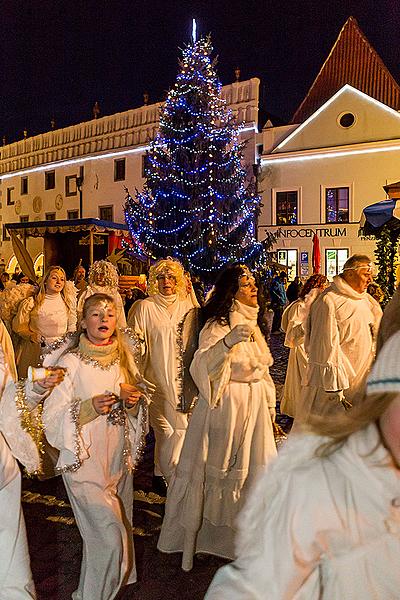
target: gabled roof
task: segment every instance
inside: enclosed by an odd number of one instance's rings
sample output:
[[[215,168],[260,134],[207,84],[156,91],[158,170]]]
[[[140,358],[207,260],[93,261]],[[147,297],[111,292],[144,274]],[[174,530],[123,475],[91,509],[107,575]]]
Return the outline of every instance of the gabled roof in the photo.
[[[349,84],[361,91],[396,110],[400,110],[400,87],[395,80],[377,53],[371,45],[359,27],[355,17],[349,17],[342,29],[331,51],[303,101],[293,116],[292,123],[299,123],[303,122],[320,107],[345,84]]]

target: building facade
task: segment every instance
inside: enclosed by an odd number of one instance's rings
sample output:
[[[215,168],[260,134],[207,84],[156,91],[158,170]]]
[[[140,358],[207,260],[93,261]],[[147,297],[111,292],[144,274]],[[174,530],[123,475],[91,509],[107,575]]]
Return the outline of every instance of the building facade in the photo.
[[[133,194],[136,188],[141,189],[144,182],[144,160],[149,143],[156,135],[162,103],[157,103],[38,135],[1,147],[0,152],[0,194],[2,235],[0,245],[0,259],[5,265],[7,270],[13,271],[16,261],[5,224],[21,221],[33,222],[38,221],[83,218],[97,218],[108,221],[124,222],[123,210],[127,187]],[[238,81],[222,88],[222,94],[241,126],[241,140],[248,140],[245,149],[245,162],[249,167],[249,176],[256,159],[256,140],[259,98],[259,80],[254,78],[247,81]],[[27,247],[39,271],[43,252],[41,238],[27,238]]]

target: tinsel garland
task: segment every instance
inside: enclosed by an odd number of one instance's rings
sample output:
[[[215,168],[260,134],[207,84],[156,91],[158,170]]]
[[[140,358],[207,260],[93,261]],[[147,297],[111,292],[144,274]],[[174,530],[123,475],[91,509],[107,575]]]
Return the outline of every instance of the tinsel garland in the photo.
[[[43,471],[43,456],[45,451],[44,442],[45,438],[44,431],[44,427],[42,419],[43,406],[41,402],[33,412],[28,406],[25,387],[26,379],[23,379],[16,382],[16,396],[15,400],[17,409],[20,417],[20,423],[22,428],[32,439],[38,451],[39,457],[39,468],[28,475],[40,475]]]
[[[55,471],[59,474],[69,472],[74,472],[80,468],[81,464],[80,453],[81,453],[80,432],[79,418],[80,408],[81,401],[80,398],[74,398],[71,403],[69,410],[71,420],[74,426],[74,455],[75,459],[73,463],[71,464],[58,467],[55,467]]]

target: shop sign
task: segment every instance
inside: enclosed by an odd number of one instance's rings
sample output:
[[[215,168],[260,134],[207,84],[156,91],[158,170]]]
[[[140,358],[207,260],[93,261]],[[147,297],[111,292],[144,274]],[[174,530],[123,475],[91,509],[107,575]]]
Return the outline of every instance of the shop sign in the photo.
[[[320,228],[292,228],[284,229],[280,228],[272,232],[276,237],[277,239],[284,238],[312,238],[316,234],[321,238],[347,237],[347,228],[345,227],[342,228],[338,227],[329,227],[325,228]],[[270,231],[269,229],[265,231]]]

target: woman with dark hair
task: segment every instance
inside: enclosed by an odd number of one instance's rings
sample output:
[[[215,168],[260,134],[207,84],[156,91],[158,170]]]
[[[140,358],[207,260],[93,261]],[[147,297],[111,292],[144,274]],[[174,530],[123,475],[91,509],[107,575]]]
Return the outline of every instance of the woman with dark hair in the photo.
[[[256,281],[246,266],[239,264],[229,265],[219,276],[210,298],[202,310],[205,324],[200,334],[199,345],[190,368],[191,374],[199,390],[199,397],[190,420],[179,463],[169,485],[165,517],[158,545],[162,552],[183,552],[182,567],[186,571],[192,568],[194,554],[200,552],[213,554],[230,559],[235,558],[234,543],[237,515],[255,478],[276,453],[272,423],[275,418],[275,388],[268,370],[273,361],[267,344],[257,324],[258,306]]]
[[[296,415],[296,408],[304,383],[308,360],[304,346],[305,336],[305,329],[304,327],[311,305],[322,291],[327,287],[328,281],[326,276],[319,274],[315,274],[307,279],[299,294],[299,298],[286,308],[282,316],[281,327],[285,333],[284,345],[290,349],[285,382],[280,408],[281,413],[286,414],[294,418]]]

